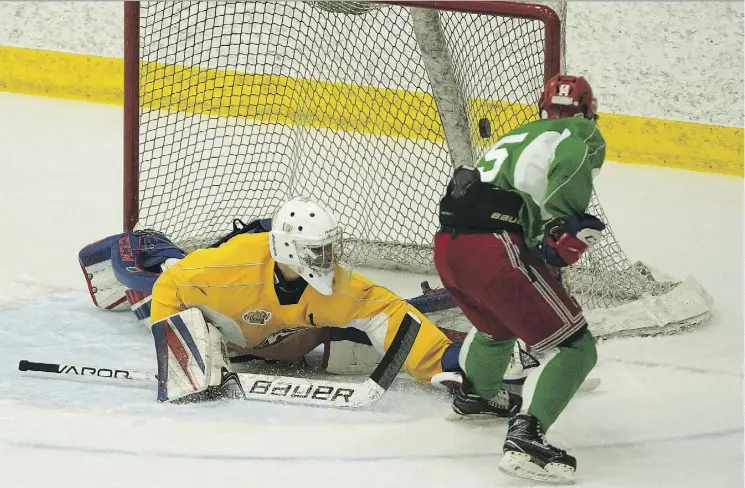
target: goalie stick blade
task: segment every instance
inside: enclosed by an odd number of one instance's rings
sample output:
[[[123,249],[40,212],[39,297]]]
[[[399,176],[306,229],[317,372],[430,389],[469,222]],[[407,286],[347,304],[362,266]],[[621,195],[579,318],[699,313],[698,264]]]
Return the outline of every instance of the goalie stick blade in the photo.
[[[245,399],[266,402],[274,402],[298,405],[343,408],[355,408],[366,407],[377,401],[382,397],[386,390],[370,379],[360,383],[340,382],[288,377],[275,377],[242,373],[238,373],[245,395]]]

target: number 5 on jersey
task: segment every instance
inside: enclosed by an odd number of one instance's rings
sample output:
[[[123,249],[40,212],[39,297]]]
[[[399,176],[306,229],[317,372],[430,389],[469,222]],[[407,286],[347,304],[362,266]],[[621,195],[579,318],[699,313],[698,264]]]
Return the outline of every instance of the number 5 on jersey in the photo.
[[[484,154],[483,158],[485,162],[493,162],[492,169],[487,169],[480,166],[477,168],[480,173],[482,182],[491,183],[500,171],[502,165],[509,155],[508,151],[501,146],[508,144],[520,143],[529,135],[526,133],[522,133],[505,136],[499,140]]]

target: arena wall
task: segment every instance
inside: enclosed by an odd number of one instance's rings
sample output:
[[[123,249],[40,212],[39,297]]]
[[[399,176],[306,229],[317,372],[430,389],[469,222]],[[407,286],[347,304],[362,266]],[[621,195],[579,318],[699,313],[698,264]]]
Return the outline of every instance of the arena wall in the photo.
[[[739,2],[572,2],[567,3],[566,42],[566,72],[586,76],[593,85],[600,103],[601,126],[608,142],[608,159],[624,163],[660,165],[670,167],[743,176],[743,4]],[[111,104],[122,104],[123,2],[0,2],[0,91],[64,98]]]

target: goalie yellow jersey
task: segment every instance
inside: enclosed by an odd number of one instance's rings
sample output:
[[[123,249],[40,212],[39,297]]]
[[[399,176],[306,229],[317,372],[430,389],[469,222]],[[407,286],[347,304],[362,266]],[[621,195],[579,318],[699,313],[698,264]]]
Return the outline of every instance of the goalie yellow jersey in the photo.
[[[440,359],[450,341],[431,321],[403,299],[384,287],[376,285],[360,274],[350,273],[348,282],[327,296],[307,285],[297,304],[281,305],[274,286],[274,271],[275,263],[270,254],[268,233],[238,235],[217,248],[197,250],[164,271],[155,283],[152,294],[151,317],[153,323],[191,307],[200,308],[206,320],[218,326],[227,342],[239,347],[258,350],[277,343],[300,329],[316,327],[353,327],[366,333],[377,350],[382,354],[388,349],[407,311],[419,316],[422,326],[405,364],[406,371],[417,379],[428,380],[435,374],[441,372]]]

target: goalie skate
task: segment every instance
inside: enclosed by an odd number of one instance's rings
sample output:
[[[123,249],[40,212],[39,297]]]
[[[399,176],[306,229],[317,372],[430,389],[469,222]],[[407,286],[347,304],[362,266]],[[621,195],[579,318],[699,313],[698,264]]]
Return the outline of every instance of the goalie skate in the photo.
[[[517,477],[557,484],[573,484],[575,480],[576,459],[564,451],[551,445],[546,442],[542,429],[537,419],[530,414],[518,414],[510,419],[508,431],[503,449],[504,455],[498,468],[506,474]]]

